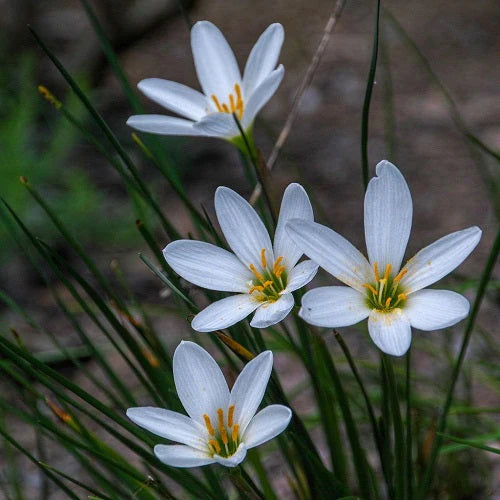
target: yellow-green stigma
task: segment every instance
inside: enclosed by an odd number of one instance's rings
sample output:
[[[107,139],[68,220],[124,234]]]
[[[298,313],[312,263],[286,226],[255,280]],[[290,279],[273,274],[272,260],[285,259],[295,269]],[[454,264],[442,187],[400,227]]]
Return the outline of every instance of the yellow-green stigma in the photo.
[[[396,308],[401,307],[407,299],[407,295],[402,290],[400,286],[400,281],[407,271],[404,267],[394,278],[391,275],[392,264],[387,264],[383,277],[379,273],[377,262],[373,262],[373,267],[375,280],[374,284],[365,283],[362,286],[367,289],[367,306],[380,312],[389,312]]]
[[[239,430],[239,424],[234,423],[233,418],[235,406],[231,405],[228,409],[227,422],[224,418],[224,412],[222,408],[217,409],[217,426],[214,428],[208,415],[204,413],[203,417],[209,436],[208,442],[207,443],[212,455],[218,455],[226,458],[232,456],[236,451],[240,443]]]
[[[282,262],[284,257],[280,256],[274,261],[272,267],[268,267],[268,263],[266,257],[266,251],[263,247],[261,250],[261,265],[262,271],[257,270],[254,264],[248,265],[254,276],[252,284],[249,290],[249,294],[254,294],[256,291],[255,297],[262,302],[274,302],[280,298],[280,293],[286,288],[287,282],[287,274],[285,265]]]

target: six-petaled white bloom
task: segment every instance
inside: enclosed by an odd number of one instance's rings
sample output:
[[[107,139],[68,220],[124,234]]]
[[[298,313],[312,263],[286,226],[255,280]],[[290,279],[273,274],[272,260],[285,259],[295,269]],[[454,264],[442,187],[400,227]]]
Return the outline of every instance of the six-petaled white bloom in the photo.
[[[256,309],[251,325],[257,328],[265,328],[284,319],[295,305],[292,292],[311,282],[317,271],[318,265],[310,260],[297,263],[303,253],[286,233],[285,226],[290,219],[313,221],[313,211],[308,197],[303,187],[296,183],[288,185],[283,197],[273,245],[264,224],[250,204],[233,190],[220,186],[215,193],[215,209],[220,226],[229,246],[235,254],[206,242],[187,240],[177,240],[167,245],[163,252],[167,263],[184,279],[207,289],[239,293],[213,303],[196,315],[192,322],[192,327],[199,332],[209,332],[228,327],[243,319]]]
[[[331,229],[310,221],[292,221],[287,224],[287,231],[304,253],[331,274],[349,287],[335,286],[315,288],[304,295],[300,315],[306,321],[312,324],[331,328],[352,325],[368,317],[368,327],[371,338],[380,349],[390,355],[401,356],[407,351],[411,342],[411,326],[426,331],[449,327],[468,315],[469,305],[467,299],[457,293],[447,290],[423,289],[439,280],[461,264],[477,245],[481,237],[481,230],[476,226],[447,235],[421,250],[401,268],[401,264],[409,237],[412,220],[412,200],[406,181],[398,169],[386,160],[377,165],[376,172],[377,176],[370,181],[365,197],[364,213],[365,223],[365,236],[369,261],[350,243]]]
[[[260,354],[247,364],[239,375],[231,391],[229,391],[226,381],[219,367],[210,354],[197,344],[183,341],[176,349],[173,359],[173,370],[175,386],[180,400],[189,416],[165,409],[150,407],[128,408],[127,415],[133,422],[155,434],[181,444],[171,445],[156,445],[154,449],[155,455],[167,465],[179,467],[193,467],[216,463],[229,467],[235,467],[244,460],[247,450],[268,441],[285,430],[293,414],[289,408],[281,405],[270,405],[255,414],[263,398],[272,369],[273,357],[271,350]]]
[[[191,33],[191,44],[197,74],[203,93],[178,83],[157,78],[144,79],[138,84],[138,88],[148,97],[167,109],[185,117],[181,118],[162,115],[138,115],[129,117],[127,124],[138,130],[163,135],[183,135],[220,137],[230,140],[241,135],[232,114],[236,114],[244,130],[250,129],[257,114],[275,93],[284,75],[283,65],[276,67],[285,32],[280,24],[272,24],[263,33],[253,48],[247,61],[242,79],[234,54],[220,30],[209,21],[199,21],[193,27]]]

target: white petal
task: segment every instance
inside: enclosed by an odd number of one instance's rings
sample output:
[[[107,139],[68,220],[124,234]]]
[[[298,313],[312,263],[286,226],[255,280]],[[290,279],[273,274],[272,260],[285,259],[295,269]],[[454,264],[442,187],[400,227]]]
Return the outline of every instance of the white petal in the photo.
[[[216,455],[213,456],[214,460],[221,465],[228,467],[235,467],[241,463],[245,458],[247,453],[247,449],[245,443],[240,443],[239,447],[233,455],[227,458]]]
[[[277,301],[270,303],[264,303],[258,307],[256,312],[250,324],[253,327],[262,329],[275,324],[284,319],[292,309],[294,305],[293,295],[290,293],[283,293]]]
[[[369,332],[370,336],[374,342],[384,353],[395,356],[401,356],[405,354],[410,346],[411,340],[411,329],[409,320],[400,309],[395,309],[388,313],[382,313],[375,310],[371,311],[368,322]]]
[[[131,420],[138,425],[157,435],[202,451],[208,452],[207,442],[208,434],[206,429],[192,419],[184,415],[166,409],[150,407],[139,407],[137,408],[129,408],[126,413]]]
[[[260,84],[254,91],[248,100],[245,104],[244,113],[243,112],[242,122],[245,128],[248,128],[252,123],[259,112],[265,104],[269,101],[276,91],[282,81],[284,74],[284,68],[281,64],[277,69],[270,73]]]
[[[298,248],[292,239],[285,230],[286,223],[293,219],[300,219],[312,221],[314,220],[313,210],[307,194],[303,187],[296,183],[292,183],[286,189],[283,196],[280,209],[278,221],[274,238],[274,253],[276,257],[282,256],[285,259],[283,263],[289,270],[294,267],[302,255],[302,250]]]
[[[344,283],[359,291],[364,293],[363,283],[368,283],[372,281],[372,271],[365,257],[350,243],[337,233],[327,227],[314,222],[298,220],[294,219],[286,225],[286,230],[298,246],[305,254],[331,274]]]
[[[271,374],[273,362],[273,356],[271,351],[264,351],[244,366],[233,387],[231,392],[229,405],[234,405],[234,422],[240,425],[239,429],[240,435],[244,435],[246,429],[249,423],[254,416],[262,400]]]
[[[316,288],[306,293],[302,299],[302,306],[299,312],[299,316],[303,318],[306,322],[317,326],[333,328],[348,326],[358,323],[369,316],[370,310],[366,304],[364,295],[349,287],[339,286],[329,286]]]
[[[261,262],[261,250],[266,249],[265,255],[267,260],[272,265],[274,258],[270,237],[262,221],[256,212],[247,201],[231,189],[221,186],[216,190],[215,199],[215,208],[218,220],[224,235],[229,245],[233,251],[243,263],[246,267],[252,264],[258,269],[262,269]]]
[[[207,106],[206,97],[197,91],[179,83],[157,78],[151,78],[140,81],[138,85],[139,90],[150,99],[164,107],[174,112],[184,116],[192,120],[197,121],[203,117],[206,113]]]
[[[274,23],[269,26],[261,35],[252,49],[247,61],[244,72],[243,81],[243,87],[245,95],[249,96],[254,90],[268,75],[276,66],[284,39],[284,30],[280,23]]]
[[[257,308],[261,303],[254,299],[247,293],[245,294],[238,294],[222,299],[211,304],[195,316],[191,324],[193,329],[200,332],[210,332],[226,328],[238,322],[246,317]]]
[[[236,256],[226,250],[205,242],[189,240],[178,240],[171,243],[162,251],[167,262],[175,272],[190,282],[202,287],[214,290],[234,292],[248,292],[248,281],[252,280],[253,276],[250,270],[244,266]]]
[[[318,265],[314,261],[310,260],[307,260],[300,263],[293,268],[288,275],[288,279],[286,289],[287,292],[292,292],[306,285],[313,279],[316,274],[318,269]]]
[[[216,112],[209,114],[193,125],[194,129],[199,132],[200,135],[223,138],[229,140],[234,137],[240,135],[240,131],[232,114]]]
[[[218,365],[211,355],[200,346],[192,342],[182,341],[176,349],[173,358],[173,370],[175,386],[180,400],[189,416],[201,425],[205,426],[203,415],[206,414],[215,422],[218,408],[226,408],[229,400],[229,390],[224,377]]]
[[[159,460],[169,466],[186,468],[189,467],[196,467],[215,463],[215,461],[209,454],[184,445],[156,445],[154,448],[154,453]]]
[[[427,331],[441,329],[451,326],[465,318],[469,313],[470,306],[468,300],[461,295],[452,291],[444,290],[430,290],[421,290],[410,295],[404,307],[404,313],[408,318],[412,326],[418,329]]]
[[[400,268],[410,233],[412,221],[412,201],[410,192],[404,177],[394,165],[386,161],[382,161],[377,165],[376,170],[377,177],[372,178],[368,186],[365,197],[364,212],[365,234],[368,255],[370,263],[377,262],[379,270],[383,273],[387,264],[391,264],[393,271],[397,273]]]
[[[199,21],[193,27],[191,31],[191,43],[195,65],[199,81],[206,96],[209,97],[213,94],[222,99],[223,102],[227,101],[227,97],[230,93],[234,93],[234,85],[241,82],[241,77],[237,63],[233,52],[223,35],[217,27],[208,21]]]
[[[407,263],[405,267],[408,271],[401,281],[401,287],[409,293],[417,291],[434,283],[448,274],[463,262],[473,250],[479,242],[482,234],[481,230],[477,227],[470,227],[470,228],[452,233],[443,237],[420,251],[411,259]]]
[[[198,136],[203,135],[201,132],[193,128],[194,122],[186,119],[161,115],[148,115],[135,115],[130,117],[127,121],[127,125],[139,131],[162,135]]]
[[[247,428],[243,439],[248,449],[258,446],[263,443],[268,441],[276,436],[285,430],[291,420],[292,414],[291,410],[287,407],[280,405],[270,405],[262,410],[254,416]]]

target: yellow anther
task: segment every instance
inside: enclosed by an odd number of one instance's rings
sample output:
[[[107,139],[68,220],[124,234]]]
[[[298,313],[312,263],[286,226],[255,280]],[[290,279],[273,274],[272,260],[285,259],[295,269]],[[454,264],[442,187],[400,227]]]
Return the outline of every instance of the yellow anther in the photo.
[[[228,427],[232,427],[233,425],[233,419],[235,406],[234,405],[230,405],[228,409]]]
[[[394,279],[393,281],[396,283],[399,282],[408,271],[405,267],[404,269],[402,269]]]
[[[268,286],[272,286],[273,284],[274,283],[270,280],[268,280],[263,283],[263,287],[264,289],[268,287]]]
[[[237,98],[237,103],[239,104],[243,102],[242,96],[241,89],[240,85],[237,82],[234,86]]]
[[[261,250],[261,263],[263,268],[266,268],[267,266],[267,262],[265,254],[267,249],[263,248]]]
[[[217,109],[219,112],[223,112],[223,109],[219,102],[219,101],[216,95],[212,94],[211,97],[215,104]]]
[[[259,273],[253,264],[250,264],[249,267],[250,269],[259,281],[263,282],[264,281],[264,277]]]
[[[228,104],[223,103],[222,106],[223,111],[226,113],[230,113],[230,111],[227,105]]]
[[[228,439],[227,432],[226,428],[224,424],[224,416],[223,411],[220,407],[217,411],[218,417],[218,424],[220,435],[222,441],[226,446],[228,443]]]
[[[371,291],[374,296],[375,296],[377,295],[377,291],[375,289],[372,285],[366,283],[361,285],[365,288],[366,288]]]
[[[392,265],[389,263],[388,263],[385,270],[384,277],[386,283],[389,277],[390,271],[391,273]],[[382,281],[381,279],[380,281]]]
[[[203,418],[205,422],[206,427],[209,434],[209,435],[213,436],[215,435],[215,431],[212,425],[209,417],[207,414],[203,414]]]
[[[407,300],[407,295],[404,293],[400,293],[398,296],[398,301]]]
[[[274,263],[273,268],[273,273],[276,274],[277,270],[282,266],[280,266],[282,259],[283,261],[283,256],[279,256]]]
[[[387,299],[385,303],[385,307],[388,308],[391,302],[392,298],[390,297],[388,298]]]
[[[218,442],[214,439],[212,439],[208,441],[208,445],[212,447],[213,447],[214,450],[218,455],[221,451],[221,447]]]
[[[238,436],[239,428],[239,424],[235,424],[232,430],[232,433],[231,438],[233,442],[236,442]]]
[[[248,293],[251,294],[255,291],[258,290],[256,291],[262,292],[264,290],[264,286],[258,285],[251,287]]]
[[[285,270],[286,269],[285,266],[281,266],[276,270],[275,274],[278,279],[280,278],[282,274]]]
[[[231,112],[235,112],[236,111],[235,100],[234,102],[234,97],[231,93],[229,96],[230,106]]]
[[[380,277],[378,269],[378,265],[376,261],[373,264],[374,273],[376,282],[378,282],[380,279]]]

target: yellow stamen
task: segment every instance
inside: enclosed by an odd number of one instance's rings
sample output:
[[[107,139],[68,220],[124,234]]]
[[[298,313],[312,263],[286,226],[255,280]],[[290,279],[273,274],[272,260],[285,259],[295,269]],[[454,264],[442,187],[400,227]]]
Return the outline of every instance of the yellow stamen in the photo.
[[[259,273],[253,264],[250,264],[249,267],[250,269],[259,281],[263,282],[264,281],[264,277]]]
[[[213,94],[212,93],[211,97],[215,104],[217,109],[219,112],[223,112],[223,109],[218,100],[217,96]]]
[[[212,439],[208,441],[209,446],[212,446],[215,450],[215,451],[218,455],[221,451],[221,447],[217,441],[214,439]]]
[[[407,295],[404,293],[400,293],[398,296],[398,301],[405,300],[407,300]]]
[[[223,411],[220,407],[217,411],[218,417],[218,422],[219,430],[222,442],[226,445],[228,444],[228,440],[227,431],[224,422]]]
[[[239,428],[239,424],[235,424],[233,428],[231,438],[233,442],[236,442],[238,436]]]
[[[273,273],[276,274],[277,270],[281,267],[280,264],[283,259],[283,256],[279,256],[276,260],[273,266]]]
[[[258,290],[256,291],[262,292],[264,290],[264,286],[258,285],[251,287],[248,293],[251,294],[255,291]]]
[[[261,259],[262,267],[265,268],[267,267],[267,262],[265,254],[267,249],[263,248],[261,250]]]
[[[392,298],[393,297],[389,297],[389,299],[388,297],[385,303],[385,307],[388,308],[391,302]]]
[[[365,283],[366,284],[362,284],[363,287],[366,288],[371,291],[374,296],[377,296],[377,292],[373,286]]]
[[[232,427],[233,425],[233,419],[235,406],[234,405],[230,405],[228,409],[228,427]]]
[[[389,262],[389,264],[387,264],[384,275],[384,280],[387,281],[389,277],[390,272],[392,268],[392,266]]]
[[[268,287],[268,286],[272,286],[273,284],[274,283],[270,280],[269,280],[265,282],[264,281],[263,287],[264,289]]]
[[[380,277],[378,269],[378,265],[376,261],[373,264],[374,273],[375,277],[375,280],[378,282],[380,279]]]
[[[230,113],[230,111],[227,105],[228,104],[223,103],[222,106],[223,111],[226,113]]]
[[[382,300],[382,296],[385,284],[387,283],[387,279],[385,278],[379,280],[380,286],[379,285],[378,296],[378,300],[380,304]]]
[[[234,87],[235,89],[238,104],[243,103],[241,89],[240,85],[237,82]]]
[[[282,274],[285,270],[286,269],[285,266],[281,266],[276,270],[275,274],[278,279],[280,278]]]
[[[396,283],[399,282],[408,271],[405,267],[404,269],[402,269],[394,279],[393,281]]]
[[[229,96],[230,106],[231,112],[235,112],[236,108],[235,104],[234,97],[231,93]]]
[[[215,431],[212,425],[209,417],[207,414],[203,414],[203,419],[204,419],[207,430],[209,433],[209,435],[213,436],[215,435]]]

